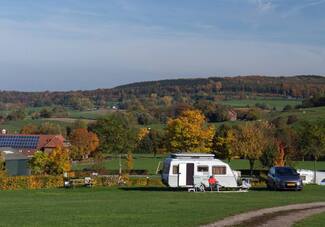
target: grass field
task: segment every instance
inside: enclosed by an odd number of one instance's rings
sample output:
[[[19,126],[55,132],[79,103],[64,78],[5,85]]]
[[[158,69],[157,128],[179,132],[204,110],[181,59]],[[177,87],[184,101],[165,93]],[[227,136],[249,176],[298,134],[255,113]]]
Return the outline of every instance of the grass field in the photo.
[[[6,129],[9,133],[19,133],[20,129],[24,126],[30,124],[40,125],[41,124],[45,122],[51,122],[60,125],[62,128],[64,130],[66,126],[71,125],[71,123],[58,120],[40,119],[34,119],[36,120],[30,119],[24,119],[26,120],[22,120],[12,121],[6,122],[2,124],[0,124],[0,128],[2,129]]]
[[[262,98],[248,99],[237,99],[221,101],[220,103],[222,104],[231,106],[236,108],[247,107],[254,107],[256,103],[265,104],[270,108],[272,108],[274,107],[278,110],[282,110],[286,105],[290,105],[293,107],[299,104],[301,104],[301,100],[290,99],[276,98],[264,98],[260,97]]]
[[[291,115],[296,115],[298,118],[298,120],[314,121],[321,120],[325,120],[325,107],[315,107],[313,108],[297,109],[287,112],[277,112],[273,113],[269,116],[267,117],[271,119],[277,117],[287,117]]]
[[[144,169],[149,171],[149,174],[155,174],[158,166],[159,162],[161,163],[160,168],[162,168],[163,161],[166,156],[161,156],[153,157],[153,155],[137,154],[134,157],[134,169]],[[232,160],[230,163],[231,168],[238,170],[249,169],[249,164],[248,160]],[[112,159],[104,161],[104,167],[109,170],[117,170],[119,167],[119,158],[112,158]],[[293,166],[298,169],[313,169],[315,164],[311,161],[298,161],[293,163]],[[92,166],[92,164],[86,162],[81,164],[75,164],[73,168],[77,170],[85,168],[88,168]],[[316,167],[319,170],[325,170],[325,161],[318,161]],[[263,169],[261,163],[257,161],[255,165],[255,169]]]
[[[224,217],[250,210],[268,207],[307,202],[325,200],[325,187],[315,186],[308,186],[301,192],[271,192],[263,190],[253,191],[246,193],[226,193],[222,194],[212,193],[190,193],[183,191],[170,191],[165,188],[131,188],[119,189],[117,188],[69,189],[18,191],[1,191],[0,195],[1,225],[10,226],[120,226],[196,226],[207,223],[213,222]]]
[[[79,119],[86,119],[95,120],[108,114],[113,112],[113,110],[105,109],[99,109],[101,110],[84,111],[78,111],[70,110],[69,112],[69,116],[70,118]]]
[[[325,225],[325,213],[321,213],[310,217],[306,219],[295,224],[294,227],[324,227]]]

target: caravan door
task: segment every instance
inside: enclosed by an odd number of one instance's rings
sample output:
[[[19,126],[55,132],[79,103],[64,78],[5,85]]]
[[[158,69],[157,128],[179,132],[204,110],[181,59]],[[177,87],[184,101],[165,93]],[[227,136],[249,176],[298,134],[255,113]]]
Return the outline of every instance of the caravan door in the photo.
[[[187,177],[186,173],[187,175],[187,164],[185,163],[180,163],[179,165],[178,180],[178,185],[179,187],[186,186]]]
[[[179,178],[178,176],[179,183],[179,187],[186,186],[190,186],[194,185],[194,163],[183,163],[179,164]]]

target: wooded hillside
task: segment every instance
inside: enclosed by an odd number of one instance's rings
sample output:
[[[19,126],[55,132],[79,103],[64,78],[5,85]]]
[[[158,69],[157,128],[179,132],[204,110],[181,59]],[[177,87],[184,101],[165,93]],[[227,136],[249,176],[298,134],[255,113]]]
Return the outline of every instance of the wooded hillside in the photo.
[[[246,96],[272,96],[302,98],[309,97],[313,95],[325,93],[325,77],[321,76],[307,75],[301,76],[283,77],[249,76],[227,77],[216,77],[193,79],[182,79],[142,82],[125,85],[110,89],[102,89],[83,91],[51,92],[28,92],[6,91],[0,91],[0,102],[2,105],[7,104],[18,104],[35,107],[39,106],[56,105],[69,106],[77,109],[82,108],[102,107],[107,106],[109,102],[115,102],[122,104],[134,99],[145,99],[149,97],[168,97],[172,96],[175,102],[192,103],[200,99],[212,100],[230,98],[240,98]]]

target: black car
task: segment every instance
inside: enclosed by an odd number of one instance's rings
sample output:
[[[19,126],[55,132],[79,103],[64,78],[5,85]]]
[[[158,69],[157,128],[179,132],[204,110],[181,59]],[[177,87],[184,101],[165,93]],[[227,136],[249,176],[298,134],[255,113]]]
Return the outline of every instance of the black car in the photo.
[[[303,189],[303,185],[302,180],[300,176],[294,168],[290,167],[272,167],[269,171],[267,185],[269,189],[278,190],[294,190],[299,191]]]

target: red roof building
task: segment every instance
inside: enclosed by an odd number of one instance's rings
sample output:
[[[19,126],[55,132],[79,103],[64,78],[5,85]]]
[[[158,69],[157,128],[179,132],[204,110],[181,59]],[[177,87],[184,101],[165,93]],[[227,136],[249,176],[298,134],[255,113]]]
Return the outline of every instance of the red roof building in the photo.
[[[37,151],[39,151],[50,152],[56,148],[63,147],[68,147],[68,144],[65,139],[62,135],[34,135],[14,134],[0,134],[0,148],[13,148],[17,150],[27,156],[30,157]]]

